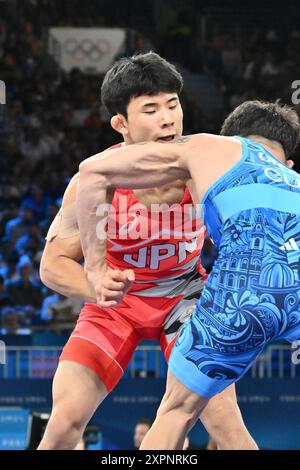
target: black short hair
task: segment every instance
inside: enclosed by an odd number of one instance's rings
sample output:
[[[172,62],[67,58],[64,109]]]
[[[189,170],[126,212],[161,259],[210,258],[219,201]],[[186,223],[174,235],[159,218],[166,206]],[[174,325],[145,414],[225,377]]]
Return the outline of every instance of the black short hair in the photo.
[[[224,121],[220,134],[226,136],[236,136],[246,137],[251,135],[255,135],[279,142],[283,147],[286,157],[290,156],[296,148],[300,135],[300,127],[299,118],[295,110],[287,105],[281,104],[278,100],[275,102],[266,102],[258,100],[244,102],[233,110]]]
[[[161,92],[180,94],[183,86],[183,80],[181,75],[174,66],[154,52],[147,52],[149,53],[135,55],[131,57],[122,58],[118,61],[109,69],[104,78],[101,89],[101,96],[102,102],[106,107],[111,116],[119,113],[123,115],[127,118],[127,107],[131,99],[143,95],[154,95]]]

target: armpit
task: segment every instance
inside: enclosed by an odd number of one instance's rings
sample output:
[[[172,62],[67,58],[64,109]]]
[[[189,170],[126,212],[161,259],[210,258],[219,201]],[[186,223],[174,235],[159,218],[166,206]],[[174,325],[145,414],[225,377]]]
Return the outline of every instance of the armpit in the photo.
[[[66,207],[60,209],[49,228],[48,232],[46,236],[46,241],[51,242],[54,238],[59,237],[57,238],[64,239],[69,238],[79,234],[79,230],[76,215],[76,202]]]

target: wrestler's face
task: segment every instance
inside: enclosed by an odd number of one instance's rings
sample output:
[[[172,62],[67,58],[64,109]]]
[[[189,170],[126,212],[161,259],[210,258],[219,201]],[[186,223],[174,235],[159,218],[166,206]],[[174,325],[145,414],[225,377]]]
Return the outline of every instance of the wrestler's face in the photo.
[[[142,95],[131,99],[127,109],[127,117],[120,115],[112,117],[112,125],[116,130],[122,134],[126,144],[131,144],[144,141],[169,141],[182,135],[183,119],[183,114],[179,99],[176,93],[164,93],[162,92],[156,95]]]

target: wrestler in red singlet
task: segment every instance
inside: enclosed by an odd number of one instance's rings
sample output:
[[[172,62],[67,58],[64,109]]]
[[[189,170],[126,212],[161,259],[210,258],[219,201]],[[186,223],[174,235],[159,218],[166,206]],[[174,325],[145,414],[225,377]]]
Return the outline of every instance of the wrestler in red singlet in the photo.
[[[196,216],[191,196],[186,187],[181,203],[172,206],[169,218],[166,212],[159,214],[149,210],[140,204],[132,190],[117,190],[112,201],[113,210],[108,227],[112,227],[116,233],[111,234],[108,228],[107,263],[111,268],[124,270],[132,268],[135,272],[135,281],[130,290],[119,305],[113,308],[102,309],[94,304],[86,303],[81,312],[75,328],[63,350],[60,360],[68,360],[77,362],[95,371],[110,392],[116,386],[129,362],[138,344],[143,340],[158,340],[167,360],[178,330],[191,311],[196,302],[202,287],[205,271],[199,262],[199,255],[204,241],[204,229],[196,226]],[[131,231],[143,234],[138,238],[133,238]],[[141,238],[146,232],[150,236]]]

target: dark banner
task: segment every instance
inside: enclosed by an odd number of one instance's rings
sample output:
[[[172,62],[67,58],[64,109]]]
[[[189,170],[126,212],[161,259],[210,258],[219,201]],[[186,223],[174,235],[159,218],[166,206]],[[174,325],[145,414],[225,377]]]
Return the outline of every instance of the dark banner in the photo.
[[[262,380],[245,378],[238,385],[238,394],[240,406],[247,426],[261,448],[266,449],[300,449],[300,389],[298,379],[266,379]],[[107,398],[94,416],[92,422],[100,427],[102,438],[102,445],[104,449],[133,449],[133,432],[136,421],[141,418],[154,417],[164,391],[165,381],[161,379],[123,379],[112,395]],[[46,379],[20,380],[2,380],[0,397],[0,440],[2,449],[23,448],[25,440],[25,432],[28,413],[22,409],[42,411],[48,411],[51,407],[51,381]],[[207,435],[200,423],[195,426],[190,435],[190,439],[199,446],[204,446],[207,440]]]

